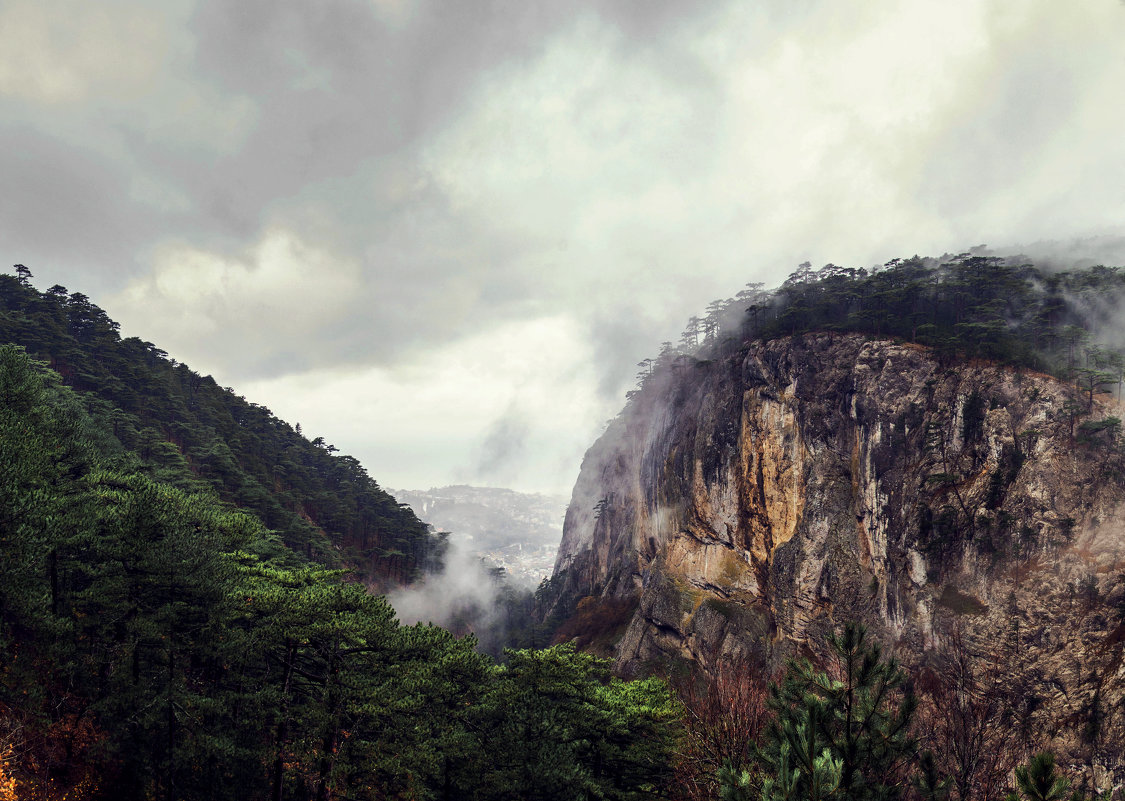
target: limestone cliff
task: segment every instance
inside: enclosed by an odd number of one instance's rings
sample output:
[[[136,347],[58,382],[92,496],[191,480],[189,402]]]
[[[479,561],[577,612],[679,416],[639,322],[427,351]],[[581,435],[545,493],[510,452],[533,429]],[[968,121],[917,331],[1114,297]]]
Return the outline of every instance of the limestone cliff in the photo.
[[[851,335],[809,334],[753,344],[713,361],[685,363],[637,395],[586,455],[567,515],[551,595],[558,611],[567,611],[582,597],[590,603],[634,601],[635,611],[613,649],[620,670],[630,674],[689,659],[706,671],[725,658],[775,664],[785,656],[817,648],[827,630],[846,620],[862,620],[907,662],[920,666],[955,626],[1015,663],[1029,699],[1028,723],[1058,751],[1107,768],[1103,781],[1125,780],[1120,743],[1125,742],[1125,623],[1125,527],[1120,516],[1125,468],[1114,426],[1095,424],[1120,412],[1110,396],[1088,396],[1049,376],[977,362],[943,360],[926,348]]]

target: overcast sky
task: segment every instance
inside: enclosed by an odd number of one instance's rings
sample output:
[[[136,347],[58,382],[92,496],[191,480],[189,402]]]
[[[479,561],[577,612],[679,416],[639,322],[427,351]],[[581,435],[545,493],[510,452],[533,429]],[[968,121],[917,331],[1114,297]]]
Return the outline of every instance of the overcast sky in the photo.
[[[136,335],[360,459],[383,486],[419,488],[459,482],[568,493],[584,450],[622,403],[640,360],[678,336],[687,317],[756,280],[776,285],[801,261],[865,267],[896,257],[1056,241],[1120,262],[1125,231],[1125,8],[1121,0],[859,0],[714,2],[511,0],[136,0],[0,0],[0,247],[9,264],[26,263],[40,289],[58,283],[86,294]]]

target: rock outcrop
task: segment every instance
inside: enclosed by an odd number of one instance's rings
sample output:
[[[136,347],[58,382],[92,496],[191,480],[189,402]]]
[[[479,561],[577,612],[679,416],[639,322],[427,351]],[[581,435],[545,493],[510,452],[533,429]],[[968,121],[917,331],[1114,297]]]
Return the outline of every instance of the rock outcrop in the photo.
[[[1029,703],[1026,723],[1045,746],[1099,769],[1104,789],[1125,780],[1121,743],[1125,743],[1125,520],[1125,464],[1113,419],[1119,405],[1108,395],[1089,395],[1047,375],[940,357],[929,349],[854,335],[814,334],[753,344],[714,361],[686,363],[652,379],[587,453],[569,506],[551,592],[558,613],[584,598],[635,601],[635,611],[614,650],[619,671],[667,670],[686,660],[706,671],[725,659],[775,666],[788,655],[816,652],[828,631],[846,620],[861,620],[908,665],[921,666],[944,646],[952,630],[965,631],[978,651],[1000,655],[1017,670]]]

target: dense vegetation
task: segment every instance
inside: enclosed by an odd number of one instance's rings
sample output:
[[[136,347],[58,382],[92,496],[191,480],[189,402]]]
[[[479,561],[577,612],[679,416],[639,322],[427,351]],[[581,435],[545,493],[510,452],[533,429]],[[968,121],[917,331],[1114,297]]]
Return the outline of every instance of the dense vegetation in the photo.
[[[300,561],[254,518],[205,494],[190,494],[101,456],[105,437],[73,392],[16,346],[0,348],[0,660],[0,798],[484,799],[637,799],[655,796],[688,799],[946,799],[953,791],[961,801],[995,798],[1012,766],[1003,699],[1019,685],[999,676],[989,685],[964,656],[926,683],[921,716],[903,674],[854,626],[833,640],[834,660],[818,667],[802,659],[771,689],[751,670],[712,683],[703,705],[687,690],[685,728],[680,705],[658,679],[628,682],[610,677],[607,662],[564,645],[540,651],[513,651],[502,666],[440,628],[399,626],[386,602],[324,567]],[[1059,797],[1066,783],[1047,756],[1039,756],[1015,773],[1027,801]]]
[[[0,733],[0,792],[18,798],[209,799],[403,799],[640,798],[668,772],[676,707],[664,683],[654,680],[626,683],[610,677],[607,663],[565,645],[541,651],[512,651],[502,666],[476,651],[473,641],[430,626],[401,627],[385,600],[290,551],[255,518],[206,493],[190,493],[153,477],[150,470],[119,450],[80,397],[17,346],[0,345]]]
[[[77,394],[73,397],[91,419],[102,456],[113,456],[118,463],[188,493],[213,492],[224,501],[251,512],[294,551],[327,566],[348,566],[369,582],[382,586],[408,582],[441,556],[442,541],[371,479],[359,462],[318,438],[311,441],[262,406],[248,401],[173,359],[154,345],[134,337],[121,339],[118,325],[84,295],[56,285],[41,293],[29,283],[30,271],[17,264],[17,276],[0,275],[0,343],[20,344],[33,356],[46,362]]]
[[[817,331],[856,332],[884,338],[897,338],[929,346],[948,358],[985,358],[1078,381],[1088,394],[1121,381],[1125,370],[1125,339],[1121,333],[1122,311],[1125,307],[1125,274],[1120,269],[1101,266],[1067,271],[1046,270],[1023,260],[968,254],[942,259],[918,258],[895,260],[876,270],[845,268],[830,264],[814,271],[806,262],[777,290],[767,291],[753,283],[733,298],[711,302],[704,317],[692,317],[678,344],[664,343],[660,357],[643,361],[638,377],[642,388],[658,373],[682,366],[685,360],[714,358],[731,353],[750,342]]]

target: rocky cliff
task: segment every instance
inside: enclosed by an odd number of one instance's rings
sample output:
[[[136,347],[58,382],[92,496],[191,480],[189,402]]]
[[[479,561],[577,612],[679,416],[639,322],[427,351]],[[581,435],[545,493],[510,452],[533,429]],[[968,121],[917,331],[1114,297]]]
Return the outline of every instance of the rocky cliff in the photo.
[[[724,659],[776,666],[785,656],[816,651],[826,631],[845,620],[861,620],[908,664],[922,666],[957,629],[970,637],[977,651],[1004,658],[1028,699],[1025,723],[1040,744],[1102,769],[1100,783],[1125,780],[1120,743],[1125,742],[1125,623],[1125,527],[1121,518],[1125,464],[1113,419],[1119,406],[1109,395],[1091,395],[1043,374],[939,357],[927,348],[850,334],[810,334],[743,346],[740,351],[705,362],[685,360],[637,394],[587,454],[569,507],[549,599],[558,614],[588,614],[600,604],[619,610],[629,601],[632,613],[612,648],[621,672],[669,670],[686,661],[707,672]]]

